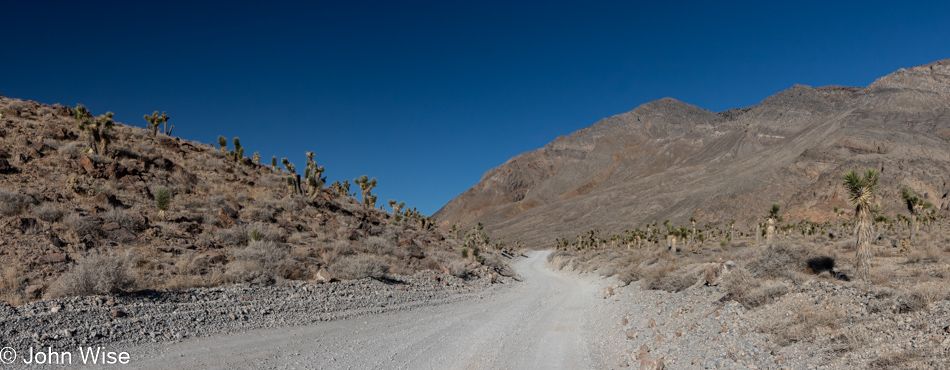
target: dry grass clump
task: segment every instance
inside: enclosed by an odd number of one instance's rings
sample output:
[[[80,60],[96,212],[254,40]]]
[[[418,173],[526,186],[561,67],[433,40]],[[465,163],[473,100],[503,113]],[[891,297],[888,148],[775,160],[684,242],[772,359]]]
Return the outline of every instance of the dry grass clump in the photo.
[[[63,221],[67,227],[75,233],[79,238],[87,235],[94,237],[102,236],[103,232],[101,228],[101,222],[97,218],[90,216],[83,216],[76,213],[68,214]]]
[[[291,249],[285,244],[262,240],[250,242],[246,247],[233,250],[234,261],[228,265],[228,271],[237,281],[243,282],[269,284],[278,281],[281,277],[282,267],[289,263],[288,259]]]
[[[247,245],[249,240],[248,231],[243,225],[236,225],[225,229],[220,229],[215,232],[215,238],[223,245],[229,247],[235,247]]]
[[[22,267],[18,265],[4,265],[0,270],[0,301],[4,301],[9,303],[12,305],[19,305],[25,302],[25,298],[23,293],[20,288],[21,282],[21,277],[19,271]]]
[[[173,276],[166,281],[163,288],[167,290],[182,290],[190,288],[215,286],[232,282],[231,277],[225,274],[223,270],[217,267],[213,267],[207,259],[194,252],[189,251],[178,256],[175,260],[172,270]]]
[[[723,288],[730,298],[748,308],[758,307],[772,302],[788,293],[789,289],[786,284],[772,280],[763,280],[755,276],[742,267],[737,267],[724,276],[722,283]]]
[[[114,222],[126,229],[133,232],[139,232],[144,230],[147,226],[147,220],[139,214],[132,211],[117,207],[111,209],[103,214],[102,217],[104,222]]]
[[[394,253],[394,243],[391,241],[379,236],[369,236],[371,237],[364,238],[362,242],[363,244],[364,250],[371,253],[381,255],[388,255]]]
[[[136,280],[131,271],[133,257],[130,253],[100,252],[96,251],[89,254],[80,260],[51,284],[46,294],[46,298],[53,298],[70,296],[115,294],[132,289],[136,286]]]
[[[765,323],[762,327],[763,331],[771,335],[774,342],[780,346],[786,346],[798,342],[812,343],[819,337],[831,331],[839,329],[843,323],[844,312],[837,310],[830,310],[805,302],[800,302],[786,308],[792,314]]]
[[[921,349],[910,349],[902,351],[893,351],[882,354],[877,358],[868,364],[868,369],[914,369],[933,368],[925,363],[920,363],[930,357]]]
[[[45,203],[33,209],[34,215],[39,219],[48,223],[58,222],[63,216],[63,212],[60,206],[53,203]]]
[[[34,199],[26,195],[15,192],[11,192],[0,190],[0,215],[7,216],[16,216],[20,214],[31,205],[35,203]]]
[[[938,263],[941,259],[942,253],[939,247],[934,243],[930,241],[922,241],[909,252],[906,257],[908,263],[918,264],[921,263]]]
[[[698,280],[696,276],[685,269],[677,269],[672,263],[659,263],[643,270],[642,285],[645,289],[656,290],[662,290],[672,292],[678,292],[686,289],[695,284]]]
[[[342,257],[335,263],[329,266],[328,271],[334,276],[346,280],[352,280],[370,277],[371,278],[380,279],[385,278],[389,270],[389,266],[383,258],[373,255],[361,254],[359,255]]]
[[[804,248],[785,243],[781,243],[773,246],[756,250],[745,265],[749,272],[755,276],[761,278],[773,278],[785,276],[787,271],[794,270],[800,270],[805,264],[807,254]]]
[[[922,311],[927,309],[931,303],[950,299],[950,284],[943,281],[932,281],[919,284],[902,293],[897,297],[899,313]]]
[[[437,250],[430,253],[429,257],[450,274],[457,277],[463,278],[471,273],[470,264],[456,255],[446,251]]]

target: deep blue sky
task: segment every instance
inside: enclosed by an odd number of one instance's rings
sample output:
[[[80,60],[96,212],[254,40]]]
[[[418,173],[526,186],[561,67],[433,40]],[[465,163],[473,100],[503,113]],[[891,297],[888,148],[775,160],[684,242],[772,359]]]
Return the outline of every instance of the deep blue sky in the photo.
[[[520,153],[536,149],[556,138],[656,99],[671,97],[714,111],[751,105],[794,84],[864,86],[895,70],[950,57],[950,1],[919,2],[625,1],[608,2],[436,1],[189,2],[165,1],[79,2],[10,1],[3,4],[0,95],[48,103],[85,104],[96,114],[113,111],[120,122],[144,127],[143,114],[162,109],[170,114],[175,136],[210,144],[219,136],[239,136],[249,155],[258,150],[268,163],[271,156],[288,157],[302,170],[305,151],[314,151],[330,182],[365,175],[378,177],[379,204],[397,198],[429,215],[477,182],[487,170]]]

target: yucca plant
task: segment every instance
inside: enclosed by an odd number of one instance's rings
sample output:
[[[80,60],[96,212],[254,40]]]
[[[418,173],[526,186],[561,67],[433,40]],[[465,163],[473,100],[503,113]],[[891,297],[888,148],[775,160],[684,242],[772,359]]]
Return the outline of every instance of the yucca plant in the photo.
[[[866,281],[870,280],[870,261],[871,257],[870,242],[873,236],[872,222],[874,213],[874,193],[878,187],[879,173],[873,169],[867,169],[862,177],[852,170],[844,174],[843,184],[849,195],[849,200],[855,207],[856,261],[856,269],[860,277]]]
[[[166,217],[166,211],[170,203],[171,197],[170,192],[166,186],[161,186],[155,189],[154,199],[156,207],[159,211],[157,216],[164,221]]]

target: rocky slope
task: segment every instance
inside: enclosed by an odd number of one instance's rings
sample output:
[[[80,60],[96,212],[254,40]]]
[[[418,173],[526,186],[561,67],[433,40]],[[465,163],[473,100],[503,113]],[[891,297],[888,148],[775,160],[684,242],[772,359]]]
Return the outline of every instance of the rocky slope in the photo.
[[[408,212],[395,218],[392,213],[361,205],[353,196],[358,186],[321,187],[314,197],[305,183],[297,190],[287,185],[292,166],[273,167],[258,164],[247,155],[239,157],[219,148],[117,123],[108,132],[111,142],[107,150],[94,153],[86,132],[80,130],[70,108],[0,97],[0,299],[16,305],[43,297],[128,291],[147,289],[170,290],[246,282],[267,284],[283,280],[348,280],[368,276],[380,279],[434,269],[460,277],[488,276],[504,269],[503,259],[492,251],[462,259],[461,243],[436,231],[419,214]],[[156,196],[163,186],[171,195],[164,215],[159,211]]]
[[[762,219],[771,203],[780,203],[787,218],[817,221],[834,220],[833,208],[847,206],[839,178],[849,169],[875,168],[882,171],[880,197],[885,212],[894,213],[903,210],[899,195],[901,185],[909,186],[944,211],[950,206],[946,195],[950,189],[946,178],[950,155],[950,59],[893,72],[864,88],[836,86],[813,87],[797,85],[763,100],[759,105],[716,113],[669,98],[647,103],[629,112],[601,120],[594,125],[560,138],[537,150],[519,155],[486,173],[479,183],[451,201],[434,215],[444,225],[457,224],[468,227],[480,220],[495,237],[524,241],[531,245],[551,247],[555,236],[571,236],[596,228],[612,233],[669,218],[676,224],[686,224],[690,216],[714,225],[736,218],[740,229]]]

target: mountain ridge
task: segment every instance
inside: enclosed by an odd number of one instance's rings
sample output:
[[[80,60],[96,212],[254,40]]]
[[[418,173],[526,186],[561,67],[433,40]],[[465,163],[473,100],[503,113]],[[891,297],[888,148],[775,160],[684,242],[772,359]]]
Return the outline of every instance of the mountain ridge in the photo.
[[[767,97],[755,105],[715,113],[669,97],[646,103],[630,111],[599,120],[592,125],[560,137],[538,149],[521,154],[486,172],[480,182],[445,205],[435,215],[444,225],[457,224],[467,228],[480,220],[494,236],[544,245],[561,236],[569,236],[595,228],[617,231],[669,218],[682,224],[691,216],[713,224],[735,219],[746,226],[753,225],[773,202],[781,203],[790,217],[822,221],[833,217],[832,208],[848,206],[837,185],[845,169],[873,167],[884,171],[881,203],[889,214],[902,210],[892,193],[899,191],[899,185],[908,185],[946,210],[946,198],[933,199],[949,190],[942,178],[950,152],[950,59],[899,70],[877,79],[866,87],[796,85]]]

